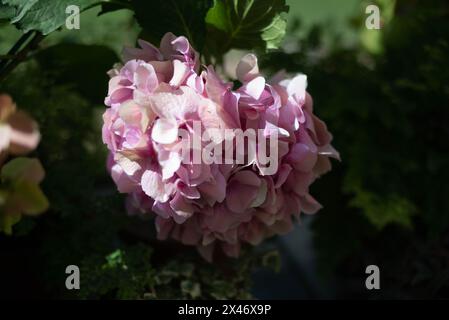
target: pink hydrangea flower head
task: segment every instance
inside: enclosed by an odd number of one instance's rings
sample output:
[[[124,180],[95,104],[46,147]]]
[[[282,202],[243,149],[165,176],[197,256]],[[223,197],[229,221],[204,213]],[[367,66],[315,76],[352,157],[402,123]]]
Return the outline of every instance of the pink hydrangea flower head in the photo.
[[[170,33],[163,37],[159,49],[144,41],[139,41],[140,48],[128,48],[124,50],[125,64],[110,71],[109,91],[105,102],[108,107],[104,113],[103,140],[109,149],[108,168],[119,191],[128,194],[127,207],[130,214],[154,214],[159,239],[173,239],[188,245],[195,245],[206,260],[211,260],[215,251],[220,250],[229,256],[237,257],[244,243],[256,245],[268,237],[290,231],[301,212],[312,215],[322,207],[310,194],[309,189],[314,180],[332,168],[329,158],[339,158],[338,152],[330,145],[332,137],[323,121],[314,115],[312,97],[306,92],[307,76],[300,74],[290,78],[281,73],[268,80],[260,73],[256,56],[251,54],[244,57],[237,66],[237,76],[243,86],[234,90],[232,84],[221,79],[212,66],[199,71],[198,56],[185,37],[177,37]],[[255,132],[257,136],[254,144],[238,138],[241,132]]]

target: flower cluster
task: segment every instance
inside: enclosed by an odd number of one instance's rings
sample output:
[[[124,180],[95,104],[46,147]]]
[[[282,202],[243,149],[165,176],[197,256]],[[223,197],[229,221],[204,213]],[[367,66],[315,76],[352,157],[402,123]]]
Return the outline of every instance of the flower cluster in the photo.
[[[110,73],[109,91],[104,103],[108,106],[104,114],[103,139],[109,150],[108,167],[119,191],[128,194],[127,206],[130,213],[141,214],[154,213],[159,239],[173,238],[187,245],[195,245],[206,260],[211,260],[215,248],[220,248],[228,256],[238,256],[242,243],[259,244],[265,237],[290,231],[301,212],[314,214],[321,206],[309,193],[309,187],[315,179],[332,168],[328,157],[339,158],[338,154],[330,144],[332,137],[323,122],[313,114],[312,99],[306,91],[306,76],[301,74],[289,79],[281,72],[268,81],[259,72],[256,56],[250,54],[241,59],[236,71],[241,86],[237,89],[221,79],[211,66],[200,69],[198,53],[192,48],[186,38],[167,33],[158,48],[144,41],[139,41],[140,48],[127,48],[124,52],[124,65],[117,65]],[[246,147],[251,143],[221,133],[229,129],[245,132],[250,129],[261,132],[263,137],[254,144],[254,149],[244,148],[243,163],[235,161],[238,152],[225,153],[227,148],[239,148],[235,144],[243,143]],[[206,148],[212,144],[214,161],[195,161],[190,152],[196,148]],[[271,159],[275,156],[276,170],[268,170],[258,151],[267,148]],[[186,141],[194,140],[198,132],[213,132],[208,139],[200,139],[197,145],[185,152]]]
[[[5,94],[0,94],[0,165],[2,164],[8,155],[25,155],[36,148],[40,139],[40,135],[37,124],[32,118],[22,111],[18,110],[15,104],[10,96]]]

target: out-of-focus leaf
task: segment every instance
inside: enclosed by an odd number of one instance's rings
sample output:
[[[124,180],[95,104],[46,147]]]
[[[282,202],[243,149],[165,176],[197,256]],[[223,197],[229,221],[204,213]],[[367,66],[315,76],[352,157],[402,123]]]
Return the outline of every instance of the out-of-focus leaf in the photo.
[[[182,292],[186,294],[191,298],[193,299],[198,298],[201,296],[201,288],[199,283],[193,282],[189,280],[185,280],[181,282],[181,288]]]
[[[38,185],[34,183],[27,181],[22,181],[15,185],[14,196],[16,198],[20,201],[19,205],[23,213],[29,215],[36,215],[42,213],[48,209],[49,205],[48,201],[46,197]]]
[[[49,205],[48,201],[38,184],[43,180],[45,173],[43,167],[38,159],[28,158],[16,158],[4,165],[0,174],[1,179],[7,187],[7,191],[0,192],[0,231],[4,231],[7,234],[11,234],[13,225],[20,221],[22,214],[31,215],[36,215],[42,213],[48,209]]]
[[[0,231],[3,231],[5,234],[10,235],[12,234],[12,228],[15,224],[19,222],[21,218],[21,214],[0,214]]]
[[[6,191],[0,191],[0,230],[8,234],[12,234],[12,226],[20,221],[22,214],[31,215],[37,215],[47,210],[49,206],[48,200],[38,185],[43,179],[45,175],[44,169],[38,159],[28,158],[15,158],[3,166],[0,175],[1,180],[7,187]]]
[[[0,190],[0,208],[5,204],[7,197],[8,193],[6,191],[2,190]]]
[[[416,209],[412,203],[408,199],[393,195],[386,197],[380,197],[373,193],[358,189],[354,197],[350,202],[350,205],[358,208],[365,209],[361,212],[367,217],[370,222],[378,228],[381,229],[390,224],[397,224],[407,228],[412,228],[411,217],[416,213]]]
[[[212,0],[184,0],[180,1],[172,0],[157,0],[153,1],[139,0],[131,0],[135,10],[136,19],[144,30],[147,40],[157,44],[166,32],[171,32],[178,36],[186,36],[194,47],[200,51],[203,45],[206,33],[205,18],[206,14],[212,3]]]
[[[218,300],[222,300],[227,299],[230,294],[231,296],[235,294],[236,288],[229,282],[221,280],[214,280],[216,281],[212,281],[210,291],[211,296],[216,299]]]
[[[362,46],[369,52],[373,54],[377,54],[381,53],[383,49],[383,45],[382,40],[383,36],[382,27],[381,30],[371,29],[366,28],[364,21],[365,21],[365,16],[360,16],[359,19],[362,20],[358,23],[361,25],[360,32],[360,41]],[[375,5],[379,6],[380,10],[382,26],[388,25],[392,19],[394,15],[396,0],[376,0]],[[365,8],[368,4],[372,4],[368,1],[365,1]]]
[[[281,258],[279,252],[275,250],[265,253],[262,257],[262,266],[270,268],[276,272],[279,272],[281,268]]]
[[[82,95],[97,104],[102,104],[107,91],[108,77],[106,73],[120,58],[113,51],[105,46],[93,45],[87,45],[63,43],[48,48],[38,53],[36,57],[43,70],[47,70],[49,77],[53,79],[56,83],[64,83],[73,85]]]
[[[260,48],[265,49],[277,49],[282,40],[286,31],[286,16],[288,9],[285,0],[214,0],[214,6],[207,12],[206,21],[209,29],[207,46],[213,48],[216,53],[220,54],[224,53],[231,48],[250,49]]]
[[[30,182],[36,184],[40,183],[43,179],[45,175],[45,172],[39,160],[32,158],[27,158],[19,157],[21,158],[16,158],[10,161],[4,165],[1,171],[1,179],[8,182],[17,183],[24,181]]]

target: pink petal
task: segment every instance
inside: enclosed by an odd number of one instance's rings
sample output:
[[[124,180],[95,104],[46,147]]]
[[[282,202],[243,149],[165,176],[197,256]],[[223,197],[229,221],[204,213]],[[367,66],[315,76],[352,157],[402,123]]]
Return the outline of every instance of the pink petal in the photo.
[[[181,164],[181,157],[178,152],[165,151],[163,152],[159,152],[158,155],[158,160],[162,168],[162,177],[164,181],[172,177],[174,174],[179,168]]]
[[[341,161],[340,155],[339,153],[332,145],[328,144],[318,148],[318,154],[322,156],[325,156],[334,158],[340,161]]]
[[[243,83],[249,82],[259,75],[259,70],[258,66],[257,57],[253,54],[246,54],[240,61],[237,66],[236,72],[237,76],[238,79]]]
[[[37,124],[33,119],[26,114],[20,111],[17,111],[8,118],[8,122],[10,129],[9,137],[10,141],[9,149],[12,154],[17,155],[22,155],[28,153],[36,148],[39,143],[40,139],[40,135]]]
[[[120,165],[117,164],[111,167],[111,175],[116,185],[119,192],[122,193],[128,193],[133,192],[138,184],[127,175],[124,172]]]
[[[142,169],[141,165],[136,161],[132,160],[128,157],[124,155],[121,153],[117,153],[114,155],[114,159],[120,166],[127,175],[132,176],[138,171]]]
[[[156,73],[154,68],[151,64],[145,63],[141,63],[137,68],[135,73],[134,74],[134,84],[136,88],[141,90],[145,90],[149,92],[153,92],[156,88],[158,85],[158,81]]]
[[[244,92],[254,99],[258,100],[262,94],[265,88],[265,80],[263,77],[259,76],[244,85],[241,89]]]
[[[182,181],[180,180],[179,179],[176,183],[177,190],[186,198],[189,199],[199,199],[201,196],[199,192],[196,187],[193,187],[189,186]]]
[[[301,207],[303,212],[309,214],[313,214],[315,213],[322,208],[322,205],[315,200],[310,194],[306,194],[306,195],[302,197],[300,203],[301,203]]]
[[[279,188],[280,187],[284,184],[287,179],[289,175],[292,170],[292,168],[290,165],[286,164],[282,164],[278,172],[276,182],[274,185],[275,188]]]
[[[170,233],[173,228],[173,221],[169,219],[165,219],[161,217],[156,217],[155,223],[157,232],[158,232],[158,239],[161,240],[166,240],[168,237]]]
[[[0,152],[2,152],[8,149],[10,144],[10,136],[11,130],[9,126],[10,125],[6,125],[0,124]]]
[[[191,217],[194,211],[194,207],[188,202],[186,200],[181,194],[181,193],[177,192],[174,197],[170,202],[170,206],[175,213],[183,218],[186,218]]]
[[[300,171],[307,172],[311,171],[315,164],[317,160],[317,155],[316,148],[313,147],[304,143],[296,143],[291,149],[289,153],[285,159],[291,164],[293,168]]]
[[[142,189],[147,195],[157,201],[161,202],[165,202],[169,200],[169,195],[166,193],[165,188],[161,175],[153,171],[147,170],[142,174],[141,183]]]
[[[224,177],[221,172],[217,171],[214,175],[214,181],[209,182],[205,182],[199,185],[199,189],[206,200],[211,206],[216,202],[220,203],[223,202],[226,196],[226,181]]]
[[[226,199],[226,203],[229,209],[233,211],[233,212],[242,213],[249,208],[252,203],[256,198],[258,194],[258,190],[261,183],[260,179],[251,171],[240,171],[232,178],[229,185],[228,192]]]
[[[161,118],[156,120],[152,129],[151,137],[155,142],[163,144],[170,144],[176,141],[178,137],[178,126],[176,121],[172,119],[165,119]]]
[[[139,39],[138,42],[141,48],[135,48],[125,47],[122,53],[124,61],[129,61],[134,59],[148,61],[157,60],[161,60],[162,56],[157,48],[145,41]]]
[[[174,60],[173,63],[173,67],[174,71],[173,72],[173,76],[169,83],[171,85],[176,87],[181,85],[186,79],[190,71],[189,67],[184,63],[178,60]]]
[[[305,101],[306,95],[307,80],[307,76],[303,74],[299,74],[289,81],[287,87],[287,91],[289,96],[293,96],[297,101]]]

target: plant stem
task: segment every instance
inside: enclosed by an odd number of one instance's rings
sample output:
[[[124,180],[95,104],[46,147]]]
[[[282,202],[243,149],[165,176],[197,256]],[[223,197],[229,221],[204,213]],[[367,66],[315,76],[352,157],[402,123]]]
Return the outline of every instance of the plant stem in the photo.
[[[4,80],[18,65],[18,64],[26,59],[29,52],[35,49],[39,43],[44,37],[40,32],[35,31],[34,33],[34,37],[29,41],[21,51],[16,54],[15,53],[15,58],[11,60],[10,61],[9,63],[5,64],[1,70],[0,68],[0,82]],[[22,45],[18,46],[17,46],[17,42],[14,47],[19,47]],[[17,41],[20,42],[22,38]]]
[[[8,52],[6,56],[15,56],[16,54],[27,40],[32,36],[32,32],[31,31],[22,35],[19,39],[14,45]],[[2,57],[1,59],[0,66],[0,72],[7,64],[9,59],[7,58]]]

